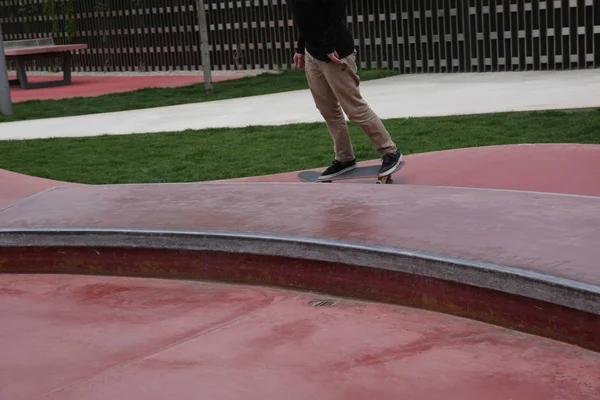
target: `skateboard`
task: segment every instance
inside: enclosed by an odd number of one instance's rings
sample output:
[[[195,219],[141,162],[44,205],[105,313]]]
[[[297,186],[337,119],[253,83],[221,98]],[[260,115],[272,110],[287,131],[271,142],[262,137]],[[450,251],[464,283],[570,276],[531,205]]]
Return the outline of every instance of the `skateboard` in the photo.
[[[318,179],[321,174],[319,171],[301,171],[297,176],[301,181],[312,183],[332,183],[333,181],[344,180],[348,180],[368,178],[377,178],[375,183],[378,184],[392,183],[392,175],[404,166],[404,161],[402,161],[398,167],[390,174],[384,177],[378,177],[379,173],[380,165],[357,167],[347,172],[327,180],[320,180]]]

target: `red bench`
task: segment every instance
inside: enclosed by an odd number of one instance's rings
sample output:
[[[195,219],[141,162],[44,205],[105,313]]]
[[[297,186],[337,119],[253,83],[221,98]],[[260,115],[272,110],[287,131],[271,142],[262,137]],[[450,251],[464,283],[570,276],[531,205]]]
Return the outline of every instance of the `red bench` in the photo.
[[[17,79],[10,82],[19,84],[24,89],[32,89],[46,87],[51,87],[67,85],[71,84],[72,56],[72,52],[76,50],[86,49],[88,45],[82,44],[56,45],[51,37],[41,39],[32,39],[12,41],[5,42],[5,53],[7,61],[16,61]],[[25,62],[34,59],[41,59],[54,58],[56,57],[62,57],[63,75],[63,80],[32,83],[28,81],[27,75],[25,69]]]

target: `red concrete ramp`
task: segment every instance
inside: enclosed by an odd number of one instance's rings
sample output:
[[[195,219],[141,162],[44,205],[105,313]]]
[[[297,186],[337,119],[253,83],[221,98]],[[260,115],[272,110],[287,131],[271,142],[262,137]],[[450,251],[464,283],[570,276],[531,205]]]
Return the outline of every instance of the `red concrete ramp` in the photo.
[[[59,186],[72,186],[75,184],[34,177],[0,169],[0,209],[8,206],[18,201],[36,194],[52,187]]]
[[[531,145],[508,145],[479,147],[414,154],[406,156],[407,165],[394,176],[394,184],[402,184],[436,186],[446,186],[517,190],[600,196],[600,145],[564,144],[533,144]],[[267,182],[298,182],[295,172],[265,176],[230,180],[232,181]],[[371,165],[378,161],[368,161],[361,165]]]
[[[532,145],[511,145],[469,148],[418,154],[410,156],[411,165],[398,175],[398,183],[410,184],[520,190],[600,196],[600,145],[562,144],[534,144]]]
[[[211,183],[207,184],[81,186],[54,189],[0,212],[0,272],[42,272],[122,274],[137,276],[206,279],[272,285],[399,302],[513,326],[559,337],[600,350],[600,339],[594,332],[600,328],[600,272],[594,260],[600,259],[597,243],[600,226],[600,197],[417,186],[260,183]],[[573,326],[573,317],[581,322]]]
[[[260,183],[220,183],[193,184],[115,185],[99,186],[87,185],[53,189],[0,213],[0,228],[17,229],[88,229],[208,232],[231,232],[241,234],[286,236],[394,247],[526,269],[600,286],[600,270],[594,261],[600,259],[600,248],[597,244],[600,231],[600,197],[569,196],[512,191],[496,191],[461,188],[447,188],[412,186]]]

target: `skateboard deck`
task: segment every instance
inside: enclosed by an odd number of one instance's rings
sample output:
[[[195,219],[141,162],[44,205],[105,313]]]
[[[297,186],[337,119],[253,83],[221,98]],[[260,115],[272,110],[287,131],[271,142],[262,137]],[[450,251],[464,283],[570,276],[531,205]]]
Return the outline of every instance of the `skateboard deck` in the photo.
[[[315,183],[319,182],[328,183],[335,181],[360,179],[369,178],[376,178],[375,184],[382,184],[391,182],[392,175],[404,166],[404,162],[403,161],[394,172],[384,177],[378,177],[379,173],[380,165],[357,167],[349,171],[335,177],[325,180],[320,180],[318,179],[322,172],[316,171],[303,171],[298,173],[297,177],[304,182]]]

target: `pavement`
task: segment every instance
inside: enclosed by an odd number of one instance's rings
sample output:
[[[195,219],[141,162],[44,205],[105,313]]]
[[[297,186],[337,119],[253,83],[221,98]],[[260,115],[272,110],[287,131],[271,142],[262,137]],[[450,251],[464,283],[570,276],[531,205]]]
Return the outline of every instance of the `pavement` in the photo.
[[[573,71],[478,73],[398,76],[362,83],[362,94],[381,118],[402,118],[519,111],[600,107],[600,70],[578,70]],[[244,98],[112,113],[5,123],[0,124],[0,140],[16,140],[40,138],[94,136],[106,134],[123,134],[180,131],[191,129],[242,127],[253,125],[279,125],[308,122],[322,122],[322,118],[315,107],[308,89],[290,92]]]

